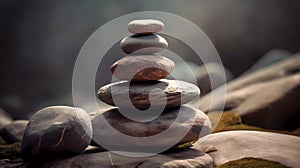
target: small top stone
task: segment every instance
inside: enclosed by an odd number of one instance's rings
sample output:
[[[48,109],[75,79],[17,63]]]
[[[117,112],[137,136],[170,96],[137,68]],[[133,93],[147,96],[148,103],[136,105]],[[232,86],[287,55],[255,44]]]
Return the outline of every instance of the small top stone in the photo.
[[[164,24],[161,21],[152,19],[142,19],[140,20],[134,20],[128,23],[128,31],[133,34],[146,34],[160,32],[164,28]]]

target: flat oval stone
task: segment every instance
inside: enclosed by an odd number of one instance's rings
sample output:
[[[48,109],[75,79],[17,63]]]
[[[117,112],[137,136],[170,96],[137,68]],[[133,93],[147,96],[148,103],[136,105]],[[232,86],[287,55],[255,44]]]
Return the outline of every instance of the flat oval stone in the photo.
[[[171,60],[167,58],[162,56],[150,55],[146,55],[142,56],[128,56],[121,59],[115,62],[111,67],[111,71],[113,75],[122,80],[136,81],[140,81],[157,80],[162,79],[168,76],[172,71],[175,67],[175,63]]]
[[[30,161],[42,159],[52,159],[57,157],[76,153],[80,153],[84,151],[91,141],[92,128],[91,121],[88,114],[83,110],[79,108],[70,107],[66,106],[54,106],[45,108],[35,113],[29,122],[25,130],[21,150],[21,155],[24,161],[30,162]]]
[[[134,20],[128,23],[128,31],[133,34],[146,34],[160,32],[164,27],[164,23],[158,20],[150,19],[142,19],[140,20]]]
[[[125,53],[129,54],[134,52],[134,54],[148,54],[160,52],[168,47],[168,43],[167,42],[162,36],[154,34],[149,34],[145,35],[134,35],[123,38],[120,43],[121,48]]]
[[[93,131],[93,141],[97,144],[104,147],[109,146],[115,150],[128,151],[138,148],[144,151],[138,151],[141,152],[150,152],[147,150],[156,147],[160,149],[165,146],[171,145],[170,147],[189,142],[195,141],[211,132],[211,124],[208,117],[204,113],[197,109],[186,106],[182,106],[179,108],[166,109],[156,118],[147,122],[140,122],[134,121],[124,116],[120,111],[123,110],[131,110],[129,109],[111,108],[103,112],[101,111],[92,119]],[[168,136],[159,135],[160,140],[155,141],[143,138],[159,134],[170,127],[172,127],[171,131],[167,133]],[[121,141],[113,137],[122,137],[117,134],[124,134],[133,137],[132,139],[123,138]],[[110,131],[114,129],[117,131]],[[179,118],[179,112],[181,113]],[[98,144],[99,141],[102,144]],[[108,122],[108,124],[104,123]]]
[[[146,109],[150,107],[160,107],[164,105],[167,107],[176,107],[189,102],[196,98],[200,96],[200,90],[196,85],[182,81],[176,80],[172,80],[162,79],[158,81],[138,82],[131,82],[123,81],[109,84],[104,86],[99,89],[97,93],[100,100],[110,105],[115,106],[115,101],[119,107],[132,107],[128,104],[133,104],[137,108],[142,109]],[[128,94],[130,99],[128,101]],[[152,99],[150,103],[150,98]],[[151,92],[151,98],[150,96]]]

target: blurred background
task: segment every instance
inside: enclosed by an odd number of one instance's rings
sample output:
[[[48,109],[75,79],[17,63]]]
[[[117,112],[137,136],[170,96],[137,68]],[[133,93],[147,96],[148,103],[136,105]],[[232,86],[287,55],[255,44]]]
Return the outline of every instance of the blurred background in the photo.
[[[225,1],[217,0],[213,1],[187,0],[155,0],[147,1],[133,0],[129,1],[105,0],[16,0],[0,0],[0,7],[0,38],[0,75],[1,79],[0,88],[0,107],[6,110],[15,118],[26,118],[26,115],[46,106],[53,105],[72,105],[72,71],[78,53],[89,36],[102,25],[115,18],[129,13],[147,10],[169,12],[183,17],[197,24],[207,35],[215,46],[225,66],[234,77],[241,75],[267,53],[275,49],[285,56],[300,51],[300,1],[296,0],[237,0]],[[198,64],[192,57],[193,53],[185,47],[181,48],[174,43],[170,43],[170,50],[177,52],[186,60]],[[108,83],[110,78],[110,73],[108,71],[97,78],[98,86]],[[113,55],[115,59],[124,55],[116,44],[106,55]],[[106,61],[102,66],[109,66]]]

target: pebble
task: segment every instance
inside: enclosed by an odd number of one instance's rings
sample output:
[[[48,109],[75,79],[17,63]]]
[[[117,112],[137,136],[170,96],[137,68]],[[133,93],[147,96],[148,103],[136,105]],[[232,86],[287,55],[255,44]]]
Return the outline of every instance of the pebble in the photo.
[[[111,66],[111,70],[112,74],[118,78],[123,80],[136,81],[142,81],[157,80],[162,79],[168,76],[172,71],[175,67],[175,63],[171,60],[167,58],[162,56],[150,55],[144,55],[142,56],[128,56],[121,59],[117,61]]]
[[[128,31],[133,34],[146,34],[159,32],[163,30],[164,26],[164,25],[161,21],[152,19],[142,19],[138,20],[134,20],[128,23]]]
[[[91,141],[91,137],[92,129],[91,121],[88,114],[83,110],[79,108],[70,107],[66,106],[51,106],[43,109],[34,114],[26,128],[23,139],[21,150],[21,155],[24,161],[29,162],[34,160],[45,159],[52,159],[58,157],[75,153],[80,153],[84,151]]]
[[[109,105],[115,106],[115,101],[119,103],[116,104],[121,107],[130,107],[129,104],[133,104],[137,108],[142,109],[146,109],[150,107],[160,107],[164,105],[167,107],[177,107],[189,102],[196,98],[200,96],[200,90],[196,85],[182,81],[178,80],[172,80],[162,79],[158,81],[138,82],[130,82],[124,81],[108,84],[100,88],[97,93],[100,100]],[[128,99],[128,94],[130,99]]]
[[[150,54],[160,52],[168,47],[168,43],[167,42],[162,36],[154,34],[148,34],[146,35],[134,35],[126,37],[125,38],[121,40],[120,45],[122,50],[127,54],[133,53],[136,54]]]

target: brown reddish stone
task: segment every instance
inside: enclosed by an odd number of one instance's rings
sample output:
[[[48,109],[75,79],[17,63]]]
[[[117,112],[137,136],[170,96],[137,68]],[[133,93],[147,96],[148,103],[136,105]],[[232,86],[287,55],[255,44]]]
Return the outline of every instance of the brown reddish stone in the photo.
[[[142,56],[131,56],[125,57],[117,61],[111,66],[111,70],[112,74],[118,78],[123,80],[136,81],[140,81],[157,80],[162,79],[168,76],[175,67],[175,63],[171,60],[167,58],[162,56],[150,55],[146,55]]]

